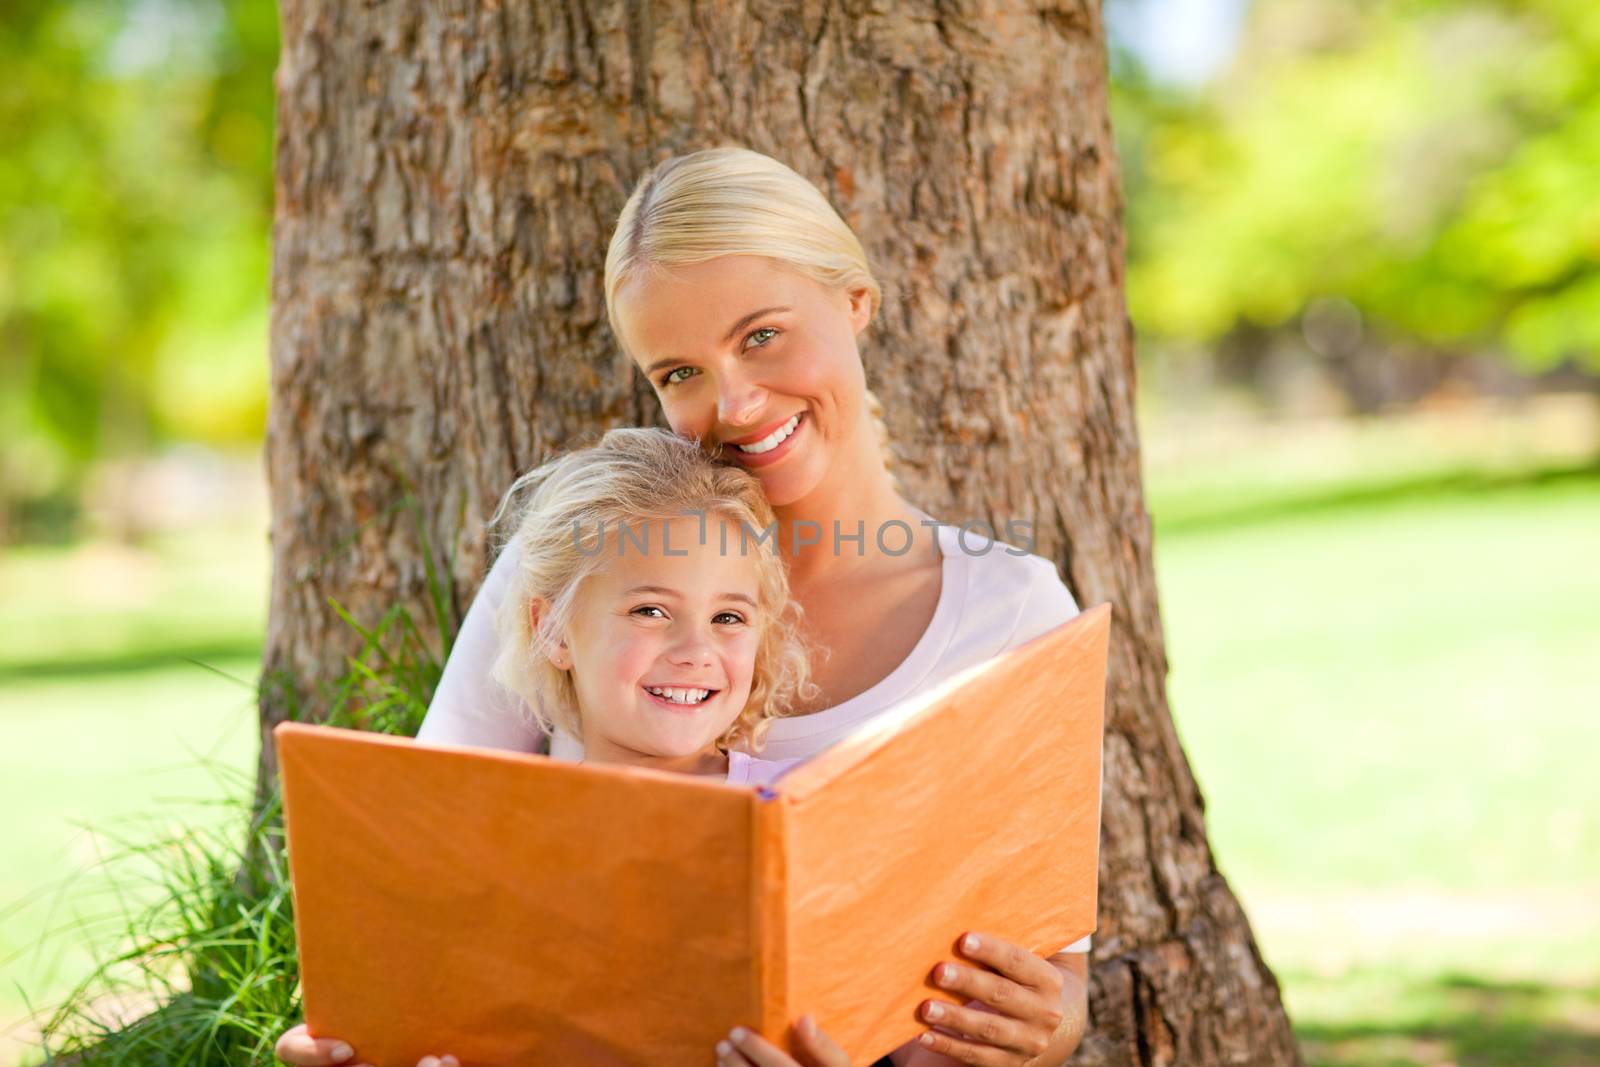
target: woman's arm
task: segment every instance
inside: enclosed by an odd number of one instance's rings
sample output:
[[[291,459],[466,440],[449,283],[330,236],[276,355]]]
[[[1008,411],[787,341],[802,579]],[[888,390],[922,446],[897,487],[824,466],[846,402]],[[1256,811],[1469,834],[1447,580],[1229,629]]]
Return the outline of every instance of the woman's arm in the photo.
[[[499,649],[495,618],[517,561],[514,544],[501,553],[472,602],[445,665],[444,672],[416,738],[422,742],[526,752],[538,752],[543,735],[522,700],[493,680],[490,672]]]

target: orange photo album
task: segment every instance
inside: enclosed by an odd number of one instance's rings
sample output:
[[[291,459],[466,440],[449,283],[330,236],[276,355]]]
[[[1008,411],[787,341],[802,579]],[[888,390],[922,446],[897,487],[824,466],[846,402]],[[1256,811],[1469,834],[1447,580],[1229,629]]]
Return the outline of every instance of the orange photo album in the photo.
[[[711,1063],[715,1044],[736,1024],[754,1028],[788,1048],[788,1025],[808,1012],[863,1065],[925,1030],[914,1010],[935,992],[930,972],[966,930],[984,930],[1048,956],[1092,932],[1096,918],[1102,734],[1110,608],[1102,605],[873,719],[845,739],[760,788],[693,776],[495,751],[419,744],[408,739],[289,722],[277,730],[306,1019],[312,1034],[343,1038],[375,1067],[412,1067],[422,1055],[452,1052],[466,1065],[669,1065]]]

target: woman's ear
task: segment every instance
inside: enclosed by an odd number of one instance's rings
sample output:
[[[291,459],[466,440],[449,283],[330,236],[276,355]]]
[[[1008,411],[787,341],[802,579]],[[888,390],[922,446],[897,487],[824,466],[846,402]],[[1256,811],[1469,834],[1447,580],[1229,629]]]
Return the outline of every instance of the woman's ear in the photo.
[[[536,640],[549,609],[549,604],[541,597],[532,597],[529,602],[528,608],[530,629]],[[550,662],[560,670],[570,670],[572,665],[570,652],[566,640],[562,640],[553,645],[545,646],[545,653]]]
[[[872,300],[870,291],[865,286],[859,286],[846,291],[849,307],[849,313],[853,333],[859,335],[870,322],[872,315]]]

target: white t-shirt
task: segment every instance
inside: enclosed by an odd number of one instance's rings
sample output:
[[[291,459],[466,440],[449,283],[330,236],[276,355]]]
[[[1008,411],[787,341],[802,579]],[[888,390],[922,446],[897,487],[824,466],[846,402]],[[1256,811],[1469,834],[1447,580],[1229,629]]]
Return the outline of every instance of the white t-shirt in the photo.
[[[867,690],[832,707],[795,718],[772,720],[759,759],[742,764],[741,774],[749,775],[753,764],[775,763],[774,775],[793,762],[813,756],[881,712],[950,677],[1055,628],[1078,614],[1078,607],[1050,561],[950,525],[937,529],[943,579],[934,615],[913,650],[891,673]],[[509,549],[495,564],[470,607],[418,736],[423,742],[536,752],[542,737],[522,701],[490,678],[497,642],[494,618],[510,578]],[[553,758],[582,759],[582,746],[560,731],[551,740]],[[1084,938],[1063,951],[1089,951],[1090,938]]]

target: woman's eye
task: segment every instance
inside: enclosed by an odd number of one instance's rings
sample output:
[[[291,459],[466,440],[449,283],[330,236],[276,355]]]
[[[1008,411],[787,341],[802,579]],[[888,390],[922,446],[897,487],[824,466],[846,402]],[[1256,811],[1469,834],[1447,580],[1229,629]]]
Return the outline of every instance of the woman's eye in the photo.
[[[741,624],[746,621],[743,616],[736,612],[727,612],[718,613],[713,619],[714,622],[721,622],[735,624]]]
[[[695,369],[690,367],[679,367],[670,371],[662,377],[661,382],[662,386],[668,386],[680,383],[695,373]]]
[[[665,612],[657,606],[651,605],[645,605],[633,609],[633,614],[651,618],[666,618]],[[654,614],[645,614],[647,613],[656,613]]]
[[[753,342],[756,347],[763,346],[780,332],[774,328],[764,327],[754,331],[746,338],[746,347],[750,347]]]

